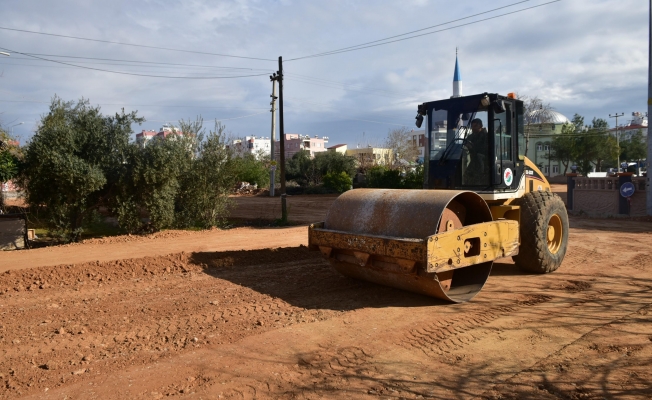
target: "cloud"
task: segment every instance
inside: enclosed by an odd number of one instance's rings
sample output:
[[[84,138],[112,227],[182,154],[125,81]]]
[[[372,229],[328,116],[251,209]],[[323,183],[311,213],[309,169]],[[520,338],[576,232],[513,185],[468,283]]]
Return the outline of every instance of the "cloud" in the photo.
[[[451,96],[455,49],[458,48],[465,93],[516,91],[543,99],[568,117],[575,113],[606,118],[608,113],[646,110],[648,4],[639,0],[566,0],[527,11],[387,45],[323,57],[289,61],[297,57],[334,50],[408,32],[510,4],[516,0],[498,0],[490,3],[438,0],[405,2],[338,0],[325,2],[242,0],[215,1],[191,0],[90,2],[79,0],[8,0],[0,3],[0,26],[193,51],[263,58],[271,61],[234,58],[133,47],[0,30],[0,46],[23,52],[150,62],[150,64],[84,59],[56,58],[64,62],[110,70],[157,75],[198,76],[261,73],[265,75],[253,78],[202,80],[135,77],[81,69],[15,56],[0,58],[0,122],[26,121],[14,131],[28,138],[54,93],[69,101],[86,97],[107,112],[136,109],[150,121],[135,129],[157,129],[161,122],[202,115],[207,122],[213,118],[231,118],[255,113],[269,107],[271,84],[267,75],[278,69],[277,56],[285,58],[286,131],[330,136],[332,143],[358,141],[359,134],[380,141],[395,124],[413,125],[416,104]],[[233,134],[269,136],[269,113],[224,122]],[[546,2],[534,0],[474,19],[484,18]],[[441,28],[471,22],[467,19]]]

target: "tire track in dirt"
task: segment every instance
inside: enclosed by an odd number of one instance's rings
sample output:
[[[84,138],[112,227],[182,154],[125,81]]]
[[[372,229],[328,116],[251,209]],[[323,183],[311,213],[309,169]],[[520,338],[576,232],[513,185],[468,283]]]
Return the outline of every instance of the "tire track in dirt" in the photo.
[[[449,354],[485,337],[476,332],[483,329],[488,324],[504,316],[520,311],[524,308],[533,306],[550,301],[553,297],[544,295],[530,295],[526,300],[518,301],[511,305],[501,306],[479,310],[474,312],[444,320],[439,320],[432,323],[409,330],[397,344],[408,350],[417,350],[429,357],[434,357],[438,358],[443,355]]]
[[[252,285],[281,287],[293,269],[300,267],[313,271],[318,282],[321,275],[336,276],[318,254],[309,252],[304,248],[269,251],[185,254],[102,263],[90,263],[7,272],[0,277],[0,324],[0,398],[11,398],[46,388],[54,388],[76,382],[99,373],[109,373],[215,343],[229,343],[279,327],[325,320],[340,314],[337,310],[312,309],[293,304],[265,292],[253,290]],[[318,302],[310,299],[321,295],[318,285],[289,288],[293,295],[304,298],[306,304]],[[262,277],[256,276],[255,270],[266,270]],[[249,286],[240,285],[245,280]]]
[[[652,335],[642,335],[644,328],[652,323],[652,304],[648,303],[633,312],[613,319],[593,329],[532,365],[489,389],[479,397],[485,399],[514,399],[529,398],[552,399],[565,398],[580,399],[619,398],[652,398],[652,390],[649,385],[652,378]]]

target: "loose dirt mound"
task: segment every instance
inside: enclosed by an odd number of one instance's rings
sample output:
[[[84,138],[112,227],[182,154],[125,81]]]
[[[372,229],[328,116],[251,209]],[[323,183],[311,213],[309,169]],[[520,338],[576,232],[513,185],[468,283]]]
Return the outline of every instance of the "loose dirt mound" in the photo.
[[[650,223],[571,218],[570,246],[565,261],[557,272],[546,275],[524,275],[508,259],[497,262],[483,291],[469,304],[447,304],[430,298],[343,277],[332,270],[318,252],[309,252],[306,247],[237,251],[197,250],[164,255],[97,262],[85,262],[0,272],[0,398],[62,399],[66,398],[153,399],[176,395],[194,398],[265,399],[360,398],[480,398],[485,399],[652,398],[652,303],[652,256]],[[226,242],[239,246],[305,235],[305,227],[273,230],[242,229],[225,232],[195,232],[188,236],[159,237],[136,243],[86,243],[60,249],[92,257],[130,247],[133,255],[156,246],[156,252],[180,243]],[[61,259],[59,249],[18,252],[25,266],[35,262],[35,255]],[[0,254],[0,263],[12,258],[13,254]]]
[[[350,288],[352,283],[334,273],[318,254],[300,247],[270,250],[194,253],[182,253],[159,257],[149,257],[100,263],[96,262],[6,272],[0,275],[0,344],[2,351],[0,366],[1,397],[10,398],[74,383],[89,375],[111,373],[132,365],[142,365],[184,351],[211,344],[230,343],[247,336],[294,324],[324,320],[340,314],[340,310],[314,309],[320,295],[337,287]],[[311,278],[327,285],[323,288],[309,285],[287,285],[288,281],[299,283],[307,278],[297,271],[307,268],[312,271]]]

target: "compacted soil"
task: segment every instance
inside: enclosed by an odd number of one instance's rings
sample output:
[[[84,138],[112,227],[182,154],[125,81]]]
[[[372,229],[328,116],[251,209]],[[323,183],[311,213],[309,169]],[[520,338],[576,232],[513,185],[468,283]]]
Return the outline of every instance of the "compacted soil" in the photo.
[[[644,399],[652,397],[652,223],[626,220],[599,220],[571,217],[570,247],[561,269],[549,275],[522,274],[508,258],[497,262],[483,291],[469,303],[453,304],[340,276],[317,252],[307,251],[307,227],[195,232],[167,232],[147,237],[119,237],[54,248],[0,254],[0,399],[156,399],[175,396],[197,399],[437,398],[530,399]],[[310,219],[323,220],[323,214],[314,213]]]

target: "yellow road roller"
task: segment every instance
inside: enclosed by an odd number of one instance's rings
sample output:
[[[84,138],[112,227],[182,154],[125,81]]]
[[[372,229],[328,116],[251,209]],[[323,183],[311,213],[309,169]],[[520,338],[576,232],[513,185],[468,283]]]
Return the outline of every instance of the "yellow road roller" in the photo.
[[[550,186],[543,174],[525,155],[524,103],[511,94],[505,97],[491,92],[424,103],[419,105],[415,124],[420,128],[425,122],[424,189],[356,189],[343,193],[331,206],[325,220],[309,226],[309,247],[322,253],[336,270],[348,276],[431,296],[453,302],[464,302],[473,298],[481,289],[489,276],[494,260],[511,256],[520,269],[536,273],[550,273],[561,265],[567,248],[569,224],[565,205],[559,197],[551,192]]]

